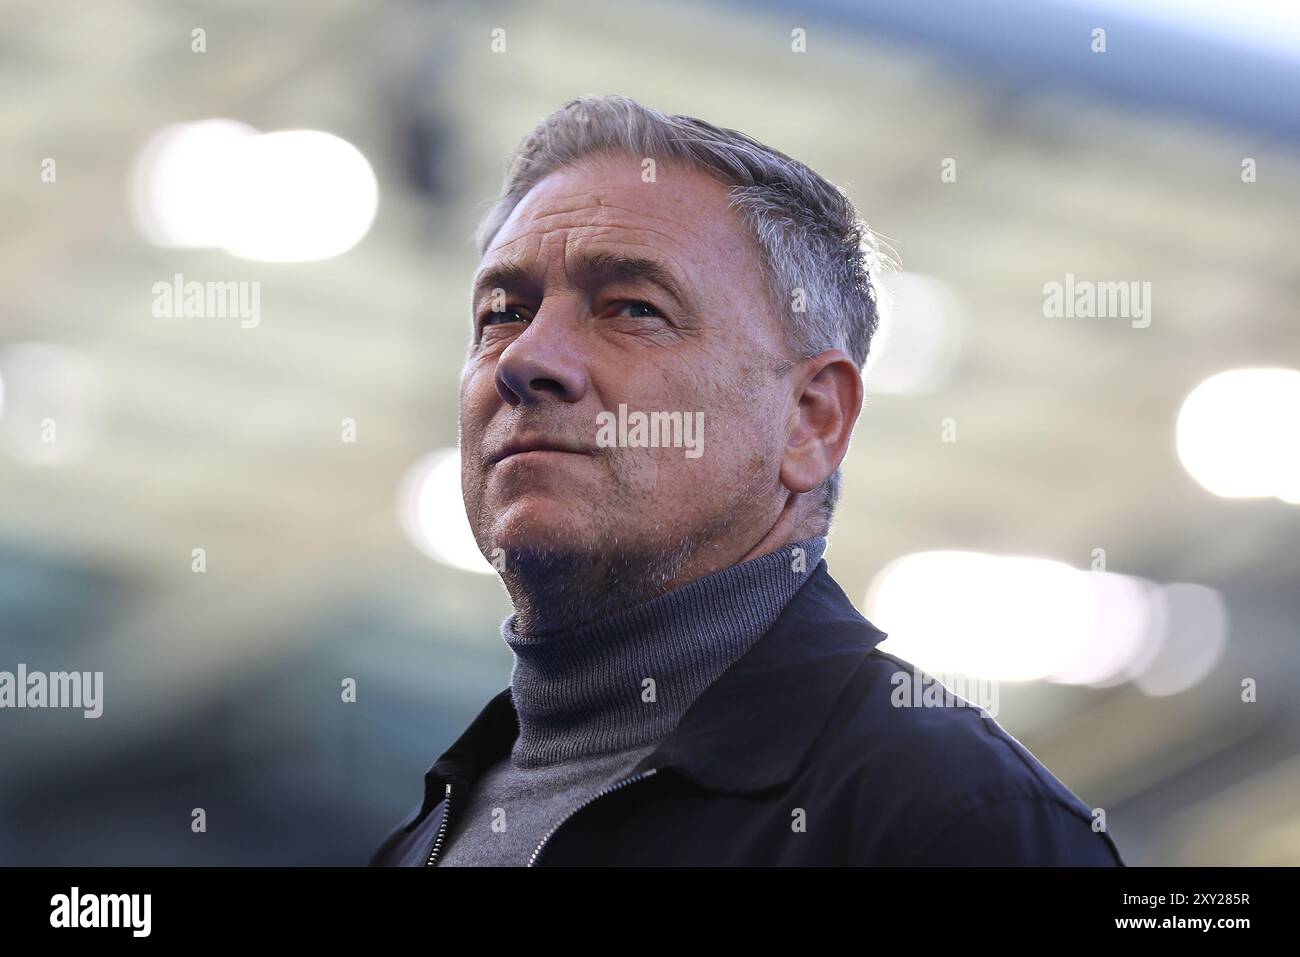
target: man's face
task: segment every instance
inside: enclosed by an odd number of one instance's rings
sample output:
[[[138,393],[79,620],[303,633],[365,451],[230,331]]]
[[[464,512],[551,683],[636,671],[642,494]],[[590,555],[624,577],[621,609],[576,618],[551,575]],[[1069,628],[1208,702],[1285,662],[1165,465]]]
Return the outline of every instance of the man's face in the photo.
[[[474,335],[461,380],[460,421],[463,490],[471,525],[484,554],[521,549],[565,555],[608,553],[646,556],[707,545],[726,565],[748,550],[772,527],[787,499],[778,472],[793,402],[788,383],[773,371],[788,356],[779,321],[767,294],[757,249],[728,203],[727,187],[699,172],[659,164],[655,182],[644,182],[638,158],[603,156],[553,173],[538,183],[516,207],[483,256],[473,290]],[[703,425],[702,454],[692,458],[684,447],[602,446],[599,413],[618,415],[621,404],[631,413],[673,412]],[[514,447],[552,446],[503,456]]]

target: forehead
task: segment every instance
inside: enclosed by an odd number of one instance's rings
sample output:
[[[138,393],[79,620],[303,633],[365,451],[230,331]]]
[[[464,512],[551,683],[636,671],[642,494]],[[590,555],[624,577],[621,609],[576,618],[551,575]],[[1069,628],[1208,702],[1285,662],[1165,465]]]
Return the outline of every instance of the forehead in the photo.
[[[483,256],[484,265],[501,258],[550,261],[592,246],[634,246],[639,255],[656,254],[691,279],[691,275],[712,270],[724,263],[749,273],[758,268],[757,250],[735,211],[729,207],[729,187],[705,173],[675,164],[657,163],[653,181],[645,181],[641,158],[601,155],[555,171],[538,182],[512,211]]]

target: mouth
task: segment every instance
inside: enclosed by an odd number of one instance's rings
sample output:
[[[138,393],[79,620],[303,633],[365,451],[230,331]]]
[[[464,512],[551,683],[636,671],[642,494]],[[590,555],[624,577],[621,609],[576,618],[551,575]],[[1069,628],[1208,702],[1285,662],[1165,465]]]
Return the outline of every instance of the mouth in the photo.
[[[544,457],[548,454],[563,454],[586,455],[591,453],[590,449],[551,440],[538,438],[524,438],[510,441],[491,457],[490,464],[494,466],[508,459],[542,453],[539,457]]]

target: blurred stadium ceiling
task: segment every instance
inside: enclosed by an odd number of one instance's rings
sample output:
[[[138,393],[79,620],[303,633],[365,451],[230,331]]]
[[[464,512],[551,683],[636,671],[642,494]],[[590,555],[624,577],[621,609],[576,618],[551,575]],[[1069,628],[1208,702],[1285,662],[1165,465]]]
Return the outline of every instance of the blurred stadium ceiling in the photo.
[[[940,48],[972,69],[1009,86],[1036,89],[1046,87],[1078,89],[1128,108],[1141,105],[1242,126],[1260,134],[1300,140],[1300,112],[1294,108],[1292,93],[1300,84],[1300,11],[1288,0],[1245,0],[1227,5],[1210,0],[982,0],[978,3],[933,2],[908,3],[844,0],[807,0],[799,6],[806,14],[858,28],[864,35],[887,35]],[[1102,27],[1111,40],[1103,57],[1077,39]],[[775,13],[783,7],[777,0],[763,4]]]
[[[869,396],[846,466],[846,492],[828,557],[832,572],[855,598],[888,560],[927,547],[1045,555],[1082,567],[1103,546],[1113,567],[1164,582],[1195,581],[1225,593],[1233,626],[1226,676],[1169,707],[1124,688],[1102,693],[1033,686],[1004,706],[1008,721],[1073,788],[1105,800],[1184,810],[1189,828],[1217,793],[1215,757],[1232,750],[1237,777],[1278,821],[1296,820],[1279,795],[1297,793],[1295,717],[1230,717],[1239,676],[1265,673],[1294,689],[1298,509],[1272,501],[1219,501],[1185,475],[1172,449],[1180,401],[1202,378],[1227,367],[1296,362],[1300,292],[1300,158],[1295,151],[1294,65],[1114,21],[1107,56],[1088,59],[1090,16],[1069,5],[996,3],[976,17],[968,5],[812,3],[795,18],[773,5],[566,4],[284,3],[178,4],[162,1],[123,6],[11,3],[0,47],[0,205],[5,211],[0,342],[61,342],[93,361],[101,376],[97,441],[82,459],[39,469],[0,455],[0,609],[5,649],[57,667],[113,667],[112,694],[132,704],[113,734],[143,736],[312,640],[321,623],[357,607],[387,610],[375,629],[427,634],[456,658],[506,662],[496,627],[509,609],[496,582],[430,564],[402,537],[393,502],[403,472],[429,449],[456,443],[456,387],[467,331],[467,288],[476,260],[467,236],[498,186],[506,154],[538,118],[580,92],[618,92],[745,131],[804,160],[844,187],[909,269],[943,278],[963,309],[963,352],[945,389],[922,397]],[[324,128],[357,144],[380,175],[380,215],[367,239],[337,260],[293,266],[240,262],[220,253],[155,250],[136,237],[126,212],[125,183],[135,150],[164,124],[210,117],[236,118],[262,129]],[[178,272],[195,279],[262,281],[260,327],[153,318],[151,285]],[[1119,320],[1045,320],[1041,287],[1066,275],[1153,283],[1153,325],[1140,331]],[[35,730],[5,747],[42,760],[51,774],[83,757],[94,735],[52,741]],[[418,697],[429,686],[394,663],[384,679]],[[1155,86],[1194,49],[1197,80]],[[1256,853],[1300,859],[1294,825],[1285,843]],[[808,54],[790,55],[791,28],[808,29]],[[507,29],[508,55],[489,53],[491,28]],[[42,158],[58,159],[57,185],[39,182]],[[191,548],[206,548],[209,573],[191,574]],[[341,418],[357,420],[358,443],[339,442]],[[190,30],[206,28],[208,52],[190,53]],[[1240,162],[1257,158],[1259,182],[1242,184]],[[958,420],[959,442],[938,441],[945,417]],[[939,181],[943,158],[957,158],[958,182]],[[24,622],[46,623],[41,645]]]

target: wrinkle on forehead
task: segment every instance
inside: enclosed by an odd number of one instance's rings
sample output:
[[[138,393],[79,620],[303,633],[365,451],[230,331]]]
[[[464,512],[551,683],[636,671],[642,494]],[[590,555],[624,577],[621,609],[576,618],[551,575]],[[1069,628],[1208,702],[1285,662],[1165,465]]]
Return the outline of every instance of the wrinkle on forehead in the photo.
[[[514,224],[513,235],[493,247],[493,252],[507,252],[526,246],[563,243],[566,253],[600,239],[636,245],[662,247],[665,251],[676,250],[679,255],[687,252],[691,245],[707,242],[690,221],[651,214],[615,204],[593,205],[589,202],[558,210],[551,209],[525,214]]]
[[[630,229],[620,226],[581,226],[538,235],[531,233],[519,237],[494,249],[493,261],[540,263],[571,280],[570,262],[592,249],[611,247],[629,254],[637,254],[662,263],[686,292],[693,285],[691,272],[686,266],[692,255],[690,249],[675,237],[663,231]],[[557,249],[554,256],[541,255],[541,250],[548,246]]]
[[[642,231],[685,251],[688,244],[697,244],[704,251],[728,252],[737,257],[756,252],[730,204],[728,186],[702,173],[676,165],[659,165],[656,182],[648,183],[641,181],[639,160],[599,157],[563,168],[543,178],[521,200],[496,235],[504,238],[490,249],[512,246],[526,236],[596,226]]]

